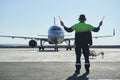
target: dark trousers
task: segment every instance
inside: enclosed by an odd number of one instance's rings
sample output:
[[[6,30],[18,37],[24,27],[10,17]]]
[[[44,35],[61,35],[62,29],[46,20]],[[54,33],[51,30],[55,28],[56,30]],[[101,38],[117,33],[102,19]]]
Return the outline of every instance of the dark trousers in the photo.
[[[87,45],[80,45],[76,44],[75,53],[76,51],[76,63],[75,67],[76,65],[76,70],[80,70],[81,68],[81,54],[83,53],[83,55],[85,59],[85,68],[86,70],[89,69],[90,65],[89,56],[90,52],[89,51],[89,46]],[[81,52],[81,51],[82,51],[82,52]]]

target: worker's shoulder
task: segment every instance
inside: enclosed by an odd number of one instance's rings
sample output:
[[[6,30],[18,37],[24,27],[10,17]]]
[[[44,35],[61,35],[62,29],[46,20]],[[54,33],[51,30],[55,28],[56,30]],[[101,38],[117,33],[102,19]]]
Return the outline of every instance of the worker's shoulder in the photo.
[[[82,22],[79,22],[75,24],[71,27],[94,27],[90,24]]]
[[[89,24],[79,22],[73,25],[74,26],[79,26],[83,25],[87,25]]]
[[[86,25],[91,26],[93,25],[86,23],[85,22]]]
[[[74,25],[86,25],[91,26],[93,25],[83,22],[79,22]]]

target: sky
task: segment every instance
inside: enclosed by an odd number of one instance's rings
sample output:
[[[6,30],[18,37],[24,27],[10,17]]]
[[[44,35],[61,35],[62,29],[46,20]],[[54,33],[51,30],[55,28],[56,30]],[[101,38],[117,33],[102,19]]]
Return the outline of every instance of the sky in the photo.
[[[101,27],[100,31],[97,33],[93,32],[92,35],[95,36],[112,35],[113,29],[115,29],[115,31],[116,35],[114,37],[106,38],[93,39],[93,44],[96,45],[120,45],[120,14],[119,16],[120,12],[120,0],[0,0],[0,35],[7,35],[12,36],[12,35],[16,36],[39,37],[38,34],[43,35],[47,35],[48,33],[48,29],[54,24],[53,21],[54,16],[56,19],[56,25],[57,25],[61,27],[59,21],[58,16],[62,16],[61,17],[66,26],[70,27],[74,24],[78,22],[78,18],[80,14],[85,14],[87,19],[86,23],[90,24],[96,27],[97,27],[103,16],[105,16],[105,18]],[[4,38],[0,38],[0,44],[28,44],[28,41],[30,40],[18,39]],[[69,37],[74,37],[74,33],[76,32],[68,33],[64,31],[65,35],[72,35]]]

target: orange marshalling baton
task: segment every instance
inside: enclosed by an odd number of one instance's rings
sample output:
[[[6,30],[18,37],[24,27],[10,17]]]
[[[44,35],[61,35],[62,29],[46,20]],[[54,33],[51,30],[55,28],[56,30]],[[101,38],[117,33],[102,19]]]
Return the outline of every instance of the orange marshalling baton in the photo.
[[[60,16],[59,15],[58,17],[61,22],[62,20]]]
[[[104,15],[101,21],[103,22],[104,18],[106,17]]]

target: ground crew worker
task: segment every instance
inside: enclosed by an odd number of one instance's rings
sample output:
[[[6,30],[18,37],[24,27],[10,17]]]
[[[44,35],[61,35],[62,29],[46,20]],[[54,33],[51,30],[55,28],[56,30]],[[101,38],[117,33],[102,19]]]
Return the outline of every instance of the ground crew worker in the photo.
[[[64,27],[65,31],[70,32],[74,31],[75,29],[75,48],[76,58],[76,62],[75,66],[76,68],[75,73],[79,74],[80,73],[81,65],[81,59],[80,61],[81,57],[81,49],[83,52],[84,57],[85,59],[85,69],[87,74],[89,74],[90,70],[89,71],[90,66],[89,55],[90,54],[89,50],[89,46],[93,45],[92,44],[92,38],[91,31],[98,32],[100,29],[101,24],[102,26],[102,21],[100,22],[98,27],[93,27],[92,25],[88,24],[85,23],[86,19],[85,15],[83,14],[82,13],[79,17],[79,19],[77,20],[81,21],[75,24],[69,28],[64,25],[63,21],[60,21],[61,25]]]

